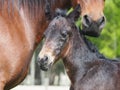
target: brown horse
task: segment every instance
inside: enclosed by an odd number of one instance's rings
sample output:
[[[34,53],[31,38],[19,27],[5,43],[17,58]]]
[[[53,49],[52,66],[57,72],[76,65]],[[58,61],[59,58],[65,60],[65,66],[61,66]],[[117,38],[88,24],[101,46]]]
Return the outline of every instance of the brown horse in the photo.
[[[45,0],[0,0],[0,90],[8,90],[13,87],[20,83],[24,79],[27,74],[29,66],[33,52],[35,48],[41,39],[42,37],[42,35],[48,23],[48,18],[44,15],[48,13],[46,10],[46,5],[47,5]],[[50,0],[49,2],[51,6],[51,9],[54,13],[54,9],[57,8],[68,9],[66,8],[70,7],[70,0],[68,3],[68,0]]]
[[[51,14],[49,14],[49,8],[53,15],[56,8],[66,9],[70,8],[71,4],[71,0],[0,0],[0,52],[0,90],[8,90],[13,87],[20,83],[25,77],[27,73],[31,58],[36,47],[41,40],[43,35],[43,33],[49,22],[49,21]],[[100,9],[104,7],[103,1],[99,2],[97,2],[103,4],[103,6],[102,6],[98,8]],[[91,3],[91,9],[92,7],[93,0]],[[84,6],[85,4],[81,5]],[[101,17],[102,16],[98,17],[101,18]]]
[[[75,25],[74,20],[75,18],[76,20],[77,14],[79,17],[79,12],[78,6],[72,13],[67,16],[65,16],[62,14],[58,16],[57,16],[52,20],[44,34],[45,36],[45,41],[43,45],[43,47],[40,53],[39,54],[39,58],[38,58],[40,66],[42,70],[48,70],[52,65],[54,63],[61,57],[65,66],[66,71],[71,81],[71,86],[70,90],[120,90],[120,62],[107,59],[104,57],[99,57],[96,53],[91,51],[88,47],[84,40],[85,37],[81,34]]]

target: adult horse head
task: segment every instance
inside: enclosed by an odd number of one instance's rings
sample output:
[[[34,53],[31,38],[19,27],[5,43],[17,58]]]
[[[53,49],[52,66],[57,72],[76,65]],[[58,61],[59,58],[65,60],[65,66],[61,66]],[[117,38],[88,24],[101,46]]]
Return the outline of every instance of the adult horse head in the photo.
[[[105,25],[105,17],[103,12],[104,8],[105,0],[73,0],[73,5],[77,6],[75,5],[80,4],[81,6],[81,10],[82,14],[81,12],[82,18],[82,25],[84,30],[83,33],[90,36],[98,37],[100,34],[102,30]]]

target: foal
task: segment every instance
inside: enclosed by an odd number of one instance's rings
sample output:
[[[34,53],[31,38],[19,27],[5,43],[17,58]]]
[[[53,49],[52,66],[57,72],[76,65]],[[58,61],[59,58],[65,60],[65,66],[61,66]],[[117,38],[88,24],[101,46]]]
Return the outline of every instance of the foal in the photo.
[[[77,16],[79,12],[78,8],[77,7],[74,11],[67,16],[61,15],[56,16],[51,22],[48,27],[45,33],[44,32],[45,37],[45,41],[43,45],[43,47],[40,53],[39,54],[39,58],[38,58],[41,69],[46,71],[47,70],[51,67],[53,63],[54,63],[61,57],[63,60],[64,65],[67,73],[71,82],[71,86],[70,90],[120,90],[120,63],[119,61],[115,61],[109,60],[105,58],[101,58],[96,55],[96,53],[92,52],[88,47],[84,40],[82,35],[79,31],[75,25],[74,21]]]

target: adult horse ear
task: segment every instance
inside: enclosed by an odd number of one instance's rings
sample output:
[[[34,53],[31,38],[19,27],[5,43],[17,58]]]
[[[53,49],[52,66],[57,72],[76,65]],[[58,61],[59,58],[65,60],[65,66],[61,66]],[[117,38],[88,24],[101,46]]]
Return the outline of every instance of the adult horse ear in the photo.
[[[45,5],[45,16],[48,21],[50,21],[52,19],[52,15],[51,6],[49,2],[47,1],[49,0],[45,0],[46,4]]]
[[[48,21],[52,20],[54,17],[59,16],[66,16],[67,10],[65,10],[57,8],[54,13],[52,12],[50,2],[49,4],[48,0],[44,0],[46,1],[45,8],[45,16]]]
[[[81,8],[79,4],[78,4],[73,11],[69,14],[68,14],[67,18],[71,19],[75,21],[78,20],[79,17],[81,13]]]

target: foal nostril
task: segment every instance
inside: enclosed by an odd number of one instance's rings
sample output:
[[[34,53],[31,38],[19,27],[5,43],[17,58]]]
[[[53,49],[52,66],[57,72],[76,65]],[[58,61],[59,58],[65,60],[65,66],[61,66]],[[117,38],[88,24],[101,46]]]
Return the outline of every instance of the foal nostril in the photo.
[[[45,70],[43,71],[47,71],[48,70],[50,65],[49,60],[50,59],[46,56],[40,57],[42,56],[38,56],[37,61],[37,62],[40,67],[40,69]]]
[[[44,56],[44,60],[47,61],[48,61],[48,57],[46,56]]]
[[[39,64],[43,65],[48,62],[48,58],[49,57],[45,56],[42,58],[38,57],[37,60],[38,64],[41,65]]]
[[[92,22],[91,18],[87,15],[86,14],[83,18],[83,25],[87,27],[89,27]]]

